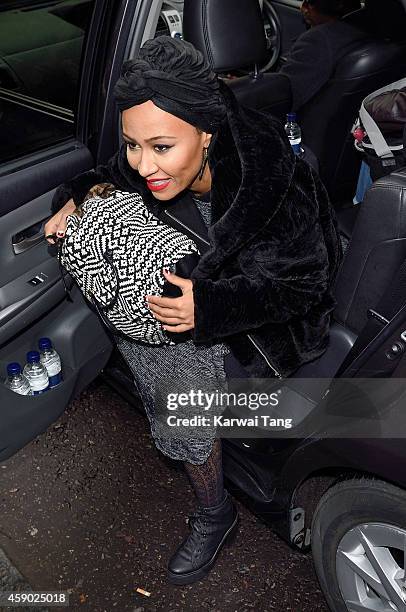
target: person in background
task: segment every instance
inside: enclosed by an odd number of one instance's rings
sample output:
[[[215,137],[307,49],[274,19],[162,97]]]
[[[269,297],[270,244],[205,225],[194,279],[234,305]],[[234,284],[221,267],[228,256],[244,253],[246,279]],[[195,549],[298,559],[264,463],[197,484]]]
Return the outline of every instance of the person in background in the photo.
[[[306,0],[302,3],[301,11],[309,29],[298,38],[292,46],[286,62],[278,73],[286,76],[290,82],[292,101],[292,111],[298,111],[326,84],[333,74],[336,66],[342,58],[353,50],[359,42],[368,36],[366,32],[346,21],[352,13],[362,8],[360,0]]]

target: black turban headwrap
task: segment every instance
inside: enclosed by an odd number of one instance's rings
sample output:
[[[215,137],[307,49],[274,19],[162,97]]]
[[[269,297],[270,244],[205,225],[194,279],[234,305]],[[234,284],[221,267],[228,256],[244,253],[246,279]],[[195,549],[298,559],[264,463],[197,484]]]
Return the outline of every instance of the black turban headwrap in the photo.
[[[209,133],[216,133],[226,116],[226,105],[220,90],[219,80],[202,55],[191,43],[167,36],[161,36],[147,41],[140,50],[138,58],[126,61],[123,65],[120,77],[115,86],[114,94],[120,111],[127,109],[150,100],[161,109],[180,118],[188,123]]]

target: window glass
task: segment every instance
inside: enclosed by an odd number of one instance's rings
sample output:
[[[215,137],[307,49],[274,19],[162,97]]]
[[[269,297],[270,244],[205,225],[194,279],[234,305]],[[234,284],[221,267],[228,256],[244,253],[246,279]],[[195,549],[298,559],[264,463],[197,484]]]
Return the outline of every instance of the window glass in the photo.
[[[61,141],[74,134],[76,107],[83,42],[95,0],[40,1],[36,0],[1,0],[0,5],[0,162],[13,159]]]

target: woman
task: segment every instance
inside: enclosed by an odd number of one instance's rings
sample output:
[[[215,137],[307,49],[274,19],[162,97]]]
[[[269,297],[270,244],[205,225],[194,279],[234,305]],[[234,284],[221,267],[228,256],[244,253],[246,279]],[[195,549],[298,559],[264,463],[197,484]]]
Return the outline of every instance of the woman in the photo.
[[[176,373],[178,355],[199,373],[209,357],[220,380],[227,376],[279,377],[289,375],[304,363],[321,355],[327,346],[329,322],[334,305],[332,286],[341,255],[337,231],[325,190],[309,165],[295,157],[281,125],[267,115],[239,107],[231,91],[216,77],[199,52],[186,42],[164,36],[146,42],[137,59],[125,63],[114,93],[122,114],[123,146],[107,165],[77,177],[57,190],[53,209],[61,209],[47,224],[45,233],[63,236],[66,217],[93,185],[108,182],[123,190],[142,194],[146,206],[161,219],[192,237],[203,255],[188,280],[164,271],[166,280],[181,291],[180,298],[146,296],[151,313],[174,335],[188,333],[189,339],[167,352],[161,347],[141,347],[132,341],[120,346],[135,374],[144,402],[151,404],[150,388],[171,369]],[[200,504],[190,523],[191,531],[169,562],[169,579],[178,585],[198,580],[210,570],[221,547],[236,526],[237,512],[223,485],[220,440],[203,449],[192,436],[181,445],[184,463]],[[176,450],[156,433],[152,414],[152,429],[164,452],[178,458]]]

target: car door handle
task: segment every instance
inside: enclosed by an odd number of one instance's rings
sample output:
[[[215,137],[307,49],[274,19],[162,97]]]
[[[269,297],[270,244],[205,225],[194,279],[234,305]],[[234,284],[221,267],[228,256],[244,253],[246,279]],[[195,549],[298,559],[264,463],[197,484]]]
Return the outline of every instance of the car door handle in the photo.
[[[15,254],[20,254],[37,245],[41,243],[44,239],[44,228],[46,220],[44,220],[23,230],[19,232],[12,237],[12,244],[13,250]]]

